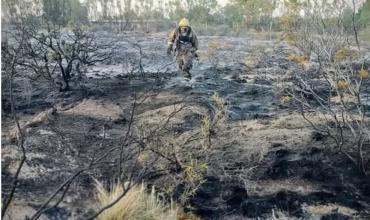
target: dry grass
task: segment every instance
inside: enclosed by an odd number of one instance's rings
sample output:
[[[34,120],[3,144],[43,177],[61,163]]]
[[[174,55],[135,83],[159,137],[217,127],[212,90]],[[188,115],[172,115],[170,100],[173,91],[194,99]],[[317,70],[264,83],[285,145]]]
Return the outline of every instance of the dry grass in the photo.
[[[337,83],[337,88],[340,90],[348,88],[350,84],[348,81],[344,80],[339,80]]]
[[[204,115],[201,121],[201,123],[200,134],[203,140],[202,145],[203,149],[206,149],[210,147],[209,139],[211,134],[212,125],[211,124],[211,120],[209,116],[210,115]]]
[[[358,57],[358,53],[354,50],[353,50],[346,48],[342,48],[338,50],[337,50],[335,54],[334,53],[334,57],[335,61],[341,61],[345,60],[349,58],[354,58]]]
[[[204,150],[211,147],[211,133],[216,131],[217,130],[221,130],[225,127],[226,123],[225,112],[226,114],[226,107],[225,103],[226,103],[225,99],[220,96],[216,91],[212,96],[212,100],[213,100],[215,104],[214,115],[212,118],[207,114],[203,115],[203,117],[201,121],[200,134],[200,135],[203,140],[202,146]]]
[[[20,125],[23,135],[27,135],[31,129],[31,128],[39,125],[49,120],[51,120],[53,119],[55,114],[57,114],[57,110],[55,108],[51,108],[47,110],[40,113],[34,117],[30,120]],[[6,135],[9,137],[9,141],[13,142],[19,138],[19,132],[17,127],[14,127],[9,133],[9,135]]]
[[[362,68],[358,73],[361,78],[368,78],[369,76],[369,71]]]
[[[256,56],[250,55],[246,57],[245,56],[244,63],[247,67],[253,67],[258,64],[258,58]]]
[[[308,211],[311,215],[317,216],[321,216],[329,214],[335,212],[346,215],[351,216],[355,215],[356,211],[350,208],[336,204],[334,204],[328,203],[330,204],[319,205],[321,204],[313,205],[304,205],[304,207],[303,208]]]
[[[347,94],[343,94],[342,96],[335,96],[331,97],[330,101],[336,104],[341,104],[341,102],[348,103],[356,103],[357,100],[355,96]]]
[[[275,119],[271,122],[272,128],[283,129],[299,129],[308,127],[310,125],[304,120],[302,120],[302,116],[301,115],[296,113],[291,113],[293,114],[281,116]],[[315,118],[310,117],[310,119],[314,120]]]
[[[185,171],[186,177],[188,180],[188,182],[202,182],[203,180],[203,173],[207,171],[208,167],[209,166],[205,163],[201,163],[196,160],[191,160],[185,167]]]
[[[297,37],[296,34],[295,34],[288,32],[289,33],[285,33],[283,37],[284,40],[290,45],[295,45],[293,44],[297,41]]]
[[[270,180],[249,181],[248,192],[251,196],[255,195],[262,196],[266,196],[270,195],[275,194],[282,191],[290,191],[298,193],[303,196],[306,196],[319,191],[323,190],[322,185],[319,183],[298,179],[291,178],[293,179]]]
[[[282,96],[281,98],[281,102],[284,103],[289,103],[292,99],[292,97],[290,96]]]
[[[123,113],[121,107],[112,102],[101,100],[87,99],[85,99],[79,103],[71,108],[65,111],[66,114],[69,114],[85,116],[100,119],[109,119],[109,118],[113,120],[121,118],[121,117]]]
[[[223,50],[231,49],[232,47],[232,46],[226,43],[216,40],[212,40],[208,43],[207,48],[208,49],[204,52],[199,54],[200,58],[201,61],[209,60],[213,65],[217,66],[220,60],[219,55],[220,51]]]
[[[225,99],[220,96],[219,93],[215,92],[212,96],[212,100],[214,101],[216,105],[216,109],[213,121],[213,125],[215,126],[219,126],[225,123],[225,117],[226,107],[225,103],[226,103]]]
[[[302,55],[296,54],[290,54],[287,59],[294,62],[301,64],[306,64],[308,62],[308,58]]]
[[[178,208],[172,203],[169,205],[160,200],[155,192],[154,187],[151,192],[152,193],[147,193],[145,189],[146,188],[144,184],[141,184],[130,189],[124,197],[117,203],[112,207],[101,214],[98,218],[100,220],[172,220],[177,219],[178,212]],[[98,209],[104,207],[112,202],[120,196],[124,191],[123,185],[119,183],[115,184],[108,190],[104,187],[102,183],[96,181],[96,195],[98,203]]]

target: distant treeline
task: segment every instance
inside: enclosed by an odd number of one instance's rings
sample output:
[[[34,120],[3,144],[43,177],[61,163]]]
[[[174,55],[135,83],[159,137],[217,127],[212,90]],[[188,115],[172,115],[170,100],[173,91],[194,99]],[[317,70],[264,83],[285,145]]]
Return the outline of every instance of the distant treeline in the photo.
[[[283,18],[286,14],[292,15],[292,10],[296,10],[296,16],[301,16],[301,12],[310,5],[296,0],[285,0],[285,9],[280,9],[279,0],[235,0],[223,7],[217,4],[217,0],[191,0],[187,1],[177,0],[172,0],[162,1],[161,4],[154,0],[143,0],[139,1],[125,0],[91,0],[81,2],[77,0],[38,0],[31,2],[19,0],[15,1],[11,0],[4,0],[2,8],[3,17],[14,18],[25,15],[40,18],[44,21],[46,21],[63,26],[67,26],[75,24],[91,24],[92,20],[95,24],[104,22],[105,24],[110,23],[114,26],[120,22],[120,28],[142,29],[144,31],[163,31],[173,27],[178,20],[183,17],[187,17],[198,32],[210,34],[243,33],[252,29],[258,31],[280,31]],[[355,21],[359,30],[370,28],[370,0],[366,0],[355,14]],[[342,12],[336,16],[342,16],[342,22],[350,28],[353,21],[353,11],[350,5],[345,5],[343,0],[341,4],[337,4],[330,7],[337,7]],[[126,25],[131,21],[135,21],[136,24],[140,23],[140,25]],[[330,17],[329,15],[326,22],[330,23]],[[280,10],[280,14],[275,12]],[[154,24],[153,21],[159,21]]]

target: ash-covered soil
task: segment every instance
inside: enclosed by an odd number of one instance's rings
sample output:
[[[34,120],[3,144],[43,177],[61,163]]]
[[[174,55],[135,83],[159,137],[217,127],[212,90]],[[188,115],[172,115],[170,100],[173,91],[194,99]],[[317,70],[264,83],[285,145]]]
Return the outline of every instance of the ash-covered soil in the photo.
[[[16,79],[15,93],[18,116],[22,124],[32,121],[37,121],[26,128],[25,144],[27,159],[20,175],[20,181],[7,219],[22,219],[26,216],[31,216],[59,185],[81,168],[86,167],[95,153],[101,154],[120,142],[128,129],[134,97],[147,97],[135,108],[134,124],[147,123],[160,123],[170,115],[174,105],[184,104],[184,109],[173,117],[170,122],[180,135],[185,135],[200,125],[202,115],[214,112],[216,107],[212,97],[216,91],[225,101],[226,109],[224,122],[212,137],[213,154],[219,159],[214,167],[210,163],[205,176],[205,181],[190,199],[188,210],[205,219],[267,219],[278,218],[301,219],[370,219],[370,179],[363,177],[345,157],[328,150],[332,144],[329,138],[314,131],[293,106],[282,101],[275,87],[278,82],[291,80],[294,71],[300,71],[296,64],[287,59],[291,49],[280,39],[253,35],[242,37],[200,37],[201,52],[212,56],[195,63],[192,72],[193,78],[189,83],[178,74],[174,58],[166,55],[166,34],[113,36],[109,33],[99,33],[99,41],[119,40],[116,46],[116,55],[113,60],[86,68],[87,75],[83,80],[82,86],[72,85],[72,91],[61,93],[41,82],[32,82],[20,78]],[[41,219],[82,219],[96,212],[94,193],[94,178],[104,181],[111,181],[114,174],[113,165],[106,163],[82,174],[73,182],[65,197],[58,207],[51,207],[42,215]],[[13,135],[14,127],[5,90],[3,88],[2,143],[2,193],[8,191],[20,157]],[[148,177],[145,181],[161,189],[161,175]],[[210,52],[208,46],[211,41],[221,46]],[[38,121],[34,119],[44,113],[50,113]],[[142,54],[140,63],[140,49]]]

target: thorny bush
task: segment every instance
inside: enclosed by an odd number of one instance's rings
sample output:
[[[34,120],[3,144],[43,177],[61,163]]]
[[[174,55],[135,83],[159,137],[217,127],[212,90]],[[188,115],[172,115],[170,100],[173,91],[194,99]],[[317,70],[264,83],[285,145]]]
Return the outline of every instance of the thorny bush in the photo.
[[[181,133],[177,132],[174,123],[168,123],[177,114],[187,109],[186,105],[174,105],[173,111],[165,122],[165,126],[161,125],[164,123],[154,123],[144,122],[137,128],[141,142],[142,151],[138,159],[144,167],[150,166],[153,169],[164,174],[165,180],[160,184],[164,193],[171,197],[174,196],[178,198],[182,204],[186,205],[190,197],[194,195],[199,188],[205,181],[205,177],[214,159],[214,150],[212,147],[212,138],[216,135],[219,128],[224,120],[226,109],[224,100],[216,92],[212,97],[215,104],[212,114],[208,113],[204,113],[201,117],[201,121],[199,127],[194,127],[192,130]]]
[[[330,8],[320,7],[307,7],[315,10],[309,10],[301,5],[301,9],[305,10],[305,20],[299,19],[290,22],[285,18],[286,40],[298,54],[291,54],[287,59],[299,65],[299,70],[294,73],[294,87],[285,86],[285,95],[284,101],[292,101],[299,108],[304,119],[308,121],[316,131],[326,134],[334,143],[336,151],[346,156],[359,170],[364,175],[369,175],[370,157],[370,133],[369,129],[370,123],[366,105],[366,95],[368,91],[369,79],[368,81],[369,72],[365,64],[365,60],[361,53],[356,30],[353,36],[347,34],[344,27],[341,23],[341,15],[339,11],[337,26],[328,25],[321,14],[338,12],[330,12]],[[318,3],[314,0],[312,4]]]
[[[84,30],[79,27],[74,27],[71,31],[65,30],[63,31],[59,26],[51,24],[47,24],[45,28],[39,28],[35,23],[26,22],[15,25],[15,30],[9,33],[12,41],[14,38],[15,45],[7,45],[10,47],[21,45],[22,49],[18,59],[16,65],[32,72],[32,73],[25,76],[35,81],[40,78],[48,80],[52,85],[56,86],[62,91],[66,91],[70,89],[70,82],[74,81],[77,84],[81,82],[84,74],[84,70],[83,66],[93,65],[96,63],[105,61],[111,58],[114,52],[114,42],[110,43],[103,43],[98,41],[94,33]]]

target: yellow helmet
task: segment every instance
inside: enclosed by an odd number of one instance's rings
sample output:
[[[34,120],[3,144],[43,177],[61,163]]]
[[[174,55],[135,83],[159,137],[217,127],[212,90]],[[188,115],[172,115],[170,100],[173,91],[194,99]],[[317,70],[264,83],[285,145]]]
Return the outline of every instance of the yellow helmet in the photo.
[[[189,27],[190,25],[189,21],[187,20],[189,19],[184,18],[182,19],[181,19],[178,25],[180,26],[178,27]]]

